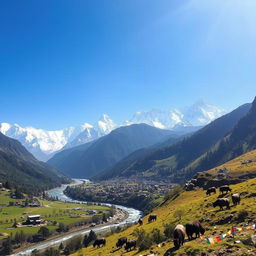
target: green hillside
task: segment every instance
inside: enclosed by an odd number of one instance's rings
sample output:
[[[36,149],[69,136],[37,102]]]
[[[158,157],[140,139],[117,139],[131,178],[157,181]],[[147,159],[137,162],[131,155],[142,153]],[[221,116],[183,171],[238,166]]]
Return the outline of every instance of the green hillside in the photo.
[[[0,133],[0,182],[4,182],[8,181],[13,187],[20,187],[24,192],[31,193],[37,193],[43,190],[51,188],[60,185],[61,183],[65,183],[69,182],[69,179],[59,172],[50,166],[44,163],[39,161],[32,156],[18,141],[10,138]]]
[[[119,233],[107,237],[107,246],[99,249],[91,247],[85,248],[81,251],[71,256],[85,255],[96,256],[105,255],[118,256],[125,255],[130,256],[155,254],[160,255],[201,255],[209,253],[214,256],[221,255],[256,255],[256,249],[250,237],[256,232],[248,228],[256,222],[256,206],[255,202],[256,194],[256,179],[250,179],[241,183],[231,186],[233,193],[241,193],[241,204],[235,207],[231,202],[231,209],[222,211],[217,208],[213,208],[212,203],[219,197],[219,192],[210,196],[206,196],[205,191],[201,188],[191,191],[184,191],[180,188],[176,189],[169,194],[169,199],[160,206],[155,209],[151,214],[157,214],[157,221],[149,224],[147,222],[148,215],[143,218],[144,224],[140,227],[139,225],[135,225]],[[174,250],[172,239],[164,235],[164,230],[172,230],[174,226],[180,223],[185,224],[194,220],[199,220],[202,224],[206,231],[203,237],[190,241],[186,241],[184,245],[178,250]],[[224,165],[235,175],[246,172],[248,173],[255,172],[256,166],[256,162],[250,162],[250,166],[240,166],[241,161],[245,161],[256,158],[256,151],[253,151]],[[138,249],[126,253],[123,249],[117,250],[115,244],[118,238],[125,236],[131,239],[138,239],[138,233],[140,238],[144,237],[139,243],[139,247],[149,248],[141,251]],[[237,231],[235,238],[229,233],[221,242],[216,242],[216,238],[222,234],[226,234],[232,227],[237,227],[239,230],[243,227],[247,227],[247,231]],[[212,238],[215,244],[208,244],[205,238]],[[229,193],[225,197],[231,198]],[[222,165],[216,169],[222,168]]]
[[[138,125],[133,125],[121,127],[113,131],[109,134],[91,143],[65,150],[57,154],[47,162],[52,166],[60,170],[66,174],[72,177],[86,178],[91,177],[100,172],[110,167],[132,152],[145,147],[148,147],[154,144],[162,141],[168,138],[174,142],[177,140],[177,136],[170,131],[155,128],[145,124],[136,124]]]

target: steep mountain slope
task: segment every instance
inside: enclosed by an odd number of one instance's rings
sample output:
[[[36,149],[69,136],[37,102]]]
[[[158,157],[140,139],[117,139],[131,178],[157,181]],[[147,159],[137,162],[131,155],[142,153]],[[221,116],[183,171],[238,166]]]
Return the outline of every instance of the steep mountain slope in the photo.
[[[188,169],[192,170],[194,169],[201,170],[206,170],[212,168],[217,165],[219,165],[245,153],[256,148],[256,97],[248,114],[243,117],[232,130],[232,131],[219,141],[206,153],[198,159],[185,169],[185,173]]]
[[[195,175],[192,180],[194,185],[200,187],[205,188],[214,187],[212,186],[218,187],[222,185],[229,184],[235,184],[240,183],[251,178],[256,178],[256,150],[253,150],[223,164],[206,171],[200,172]]]
[[[194,133],[193,132],[191,133],[183,134],[183,131],[181,134],[177,132],[177,136],[172,135],[171,137],[167,139],[162,142],[157,143],[149,147],[139,149],[133,152],[126,157],[125,157],[118,162],[114,165],[104,171],[97,174],[90,179],[95,180],[105,180],[110,179],[116,177],[118,177],[120,173],[120,170],[124,170],[126,169],[134,163],[141,160],[147,156],[151,154],[157,150],[163,148],[170,146],[178,142],[178,141],[182,141],[185,138],[190,136]]]
[[[47,162],[56,168],[73,177],[90,177],[103,170],[110,167],[124,157],[125,157],[132,152],[141,148],[150,146],[165,139],[173,133],[170,131],[164,130],[149,126],[145,124],[136,124],[138,125],[133,125],[121,127],[113,131],[109,134],[101,138],[90,144],[85,144],[71,149],[65,150],[57,154]],[[175,135],[172,136],[176,139]]]
[[[34,192],[36,193],[44,189],[47,189],[51,187],[56,186],[69,181],[65,176],[54,169],[48,165],[35,159],[32,154],[27,151],[21,144],[21,143],[4,135],[0,132],[0,181],[8,181],[13,184],[19,187],[28,192]]]
[[[174,182],[183,182],[186,178],[190,178],[197,170],[195,165],[192,170],[189,165],[199,158],[221,139],[232,130],[239,120],[247,114],[251,107],[251,104],[246,104],[227,114],[222,116],[184,140],[172,146],[163,148],[155,151],[144,157],[141,157],[130,166],[119,170],[119,175],[128,177],[133,175],[148,176],[156,178],[169,178]],[[184,173],[183,171],[185,167],[189,166]]]
[[[116,233],[106,237],[106,246],[99,249],[96,249],[91,246],[83,249],[82,254],[95,256],[101,255],[123,255],[124,249],[116,249],[115,244],[120,237],[126,237],[131,240],[137,239],[137,248],[124,254],[128,256],[147,255],[157,254],[155,255],[210,255],[214,256],[221,255],[226,255],[237,256],[248,255],[252,256],[256,254],[256,250],[251,238],[255,231],[249,229],[248,225],[255,224],[256,214],[256,206],[255,202],[256,188],[256,180],[255,178],[230,186],[233,193],[241,193],[241,204],[234,206],[231,201],[231,209],[220,210],[212,206],[213,202],[219,197],[219,192],[207,197],[205,191],[199,188],[192,191],[185,191],[180,187],[171,191],[167,197],[166,201],[156,208],[149,214],[157,214],[157,221],[148,224],[148,214],[143,218],[143,226],[136,224],[123,231]],[[177,250],[174,249],[173,239],[170,235],[177,224],[185,224],[198,219],[206,231],[202,239],[198,238],[190,241],[186,239],[184,245]],[[244,172],[256,174],[256,162],[250,162],[250,169],[245,165],[240,165],[242,158],[243,161],[256,158],[256,150],[224,164],[231,173],[237,175],[243,175]],[[217,242],[216,238],[230,230],[232,227],[248,227],[244,231],[237,231],[235,235],[235,239],[229,234],[221,241]],[[214,244],[209,244],[203,239],[207,237],[214,238]],[[231,200],[230,193],[223,196]],[[80,252],[72,254],[72,256],[78,256]],[[223,166],[219,166],[214,169],[221,169]],[[164,234],[164,230],[169,231]],[[144,248],[140,251],[139,252],[139,248]]]

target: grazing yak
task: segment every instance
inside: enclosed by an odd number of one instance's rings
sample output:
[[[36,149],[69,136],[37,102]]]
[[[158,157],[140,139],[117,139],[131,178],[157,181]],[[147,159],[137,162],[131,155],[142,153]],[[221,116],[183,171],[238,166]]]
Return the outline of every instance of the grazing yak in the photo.
[[[233,193],[231,197],[232,197],[233,206],[234,204],[235,206],[239,204],[240,204],[240,199],[241,201],[240,196],[240,194],[238,193],[234,194]]]
[[[143,224],[143,220],[140,218],[138,222],[138,223],[141,227]]]
[[[96,247],[100,248],[99,247],[107,245],[106,244],[106,239],[104,238],[99,238],[101,239],[96,239],[93,244],[94,249]]]
[[[136,240],[130,240],[126,242],[125,249],[127,251],[131,251],[132,249],[136,249]]]
[[[126,245],[127,241],[127,237],[123,237],[119,238],[116,244],[117,249],[118,248],[122,248],[125,243]]]
[[[175,228],[173,232],[173,237],[174,245],[176,249],[179,249],[180,246],[183,245],[185,238],[185,227],[183,225],[179,224],[175,227]]]
[[[216,188],[215,187],[211,187],[207,189],[206,194],[207,195],[211,195],[211,193],[217,194],[216,193]]]
[[[227,209],[230,209],[230,200],[227,198],[221,198],[217,199],[213,204],[213,207],[219,206],[221,211],[222,210],[223,210],[224,205]]]
[[[155,214],[153,215],[149,215],[148,220],[149,224],[150,223],[157,220],[157,215]]]
[[[219,189],[220,193],[223,194],[224,192],[227,193],[230,191],[231,193],[232,189],[227,185],[223,185],[225,186],[221,186]]]
[[[205,232],[205,230],[200,223],[201,222],[195,221],[188,223],[185,225],[186,233],[188,237],[189,240],[192,240],[193,238],[193,234],[196,234],[196,238],[200,236],[200,233],[202,236]]]

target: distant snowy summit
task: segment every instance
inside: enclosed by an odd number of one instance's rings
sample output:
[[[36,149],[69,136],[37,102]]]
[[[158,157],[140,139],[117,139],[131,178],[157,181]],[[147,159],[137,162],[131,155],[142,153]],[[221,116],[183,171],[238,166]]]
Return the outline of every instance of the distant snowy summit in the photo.
[[[181,110],[177,109],[166,111],[160,110],[142,111],[136,112],[130,120],[118,125],[113,122],[108,115],[104,114],[95,124],[85,123],[76,127],[70,127],[60,130],[51,131],[29,127],[22,127],[17,124],[0,123],[0,132],[10,137],[18,140],[35,156],[39,159],[45,161],[52,157],[57,152],[65,148],[68,148],[80,145],[94,140],[106,135],[116,128],[125,125],[144,123],[162,129],[174,129],[180,126],[184,127],[191,126],[204,126],[224,114],[226,112],[221,108],[206,103],[202,101],[198,101],[190,107]]]
[[[172,129],[178,126],[203,126],[207,124],[226,113],[224,109],[210,104],[205,103],[204,101],[200,100],[191,106],[184,109],[175,109],[167,111],[159,110],[154,109],[150,111],[142,111],[136,112],[130,120],[125,122],[127,123],[125,124],[143,123],[163,129]]]
[[[46,161],[50,158],[57,152],[65,148],[76,146],[92,141],[98,138],[107,134],[118,126],[106,115],[102,115],[102,116],[97,123],[93,125],[88,123],[85,123],[79,126],[75,127],[70,127],[60,130],[49,131],[49,130],[38,129],[33,127],[22,127],[17,124],[0,123],[0,131],[5,135],[18,140],[36,157],[40,160]]]

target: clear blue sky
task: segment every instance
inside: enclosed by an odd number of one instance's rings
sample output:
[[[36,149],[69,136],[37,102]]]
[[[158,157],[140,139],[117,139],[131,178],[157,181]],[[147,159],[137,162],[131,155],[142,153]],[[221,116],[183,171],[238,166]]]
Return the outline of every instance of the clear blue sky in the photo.
[[[49,129],[61,128],[86,122],[95,122],[102,113],[108,113],[117,123],[127,119],[137,110],[146,110],[154,108],[166,109],[189,105],[201,97],[211,103],[230,109],[252,100],[256,93],[256,0],[116,0],[40,0],[14,1],[1,1],[0,9],[0,122],[4,121]]]

